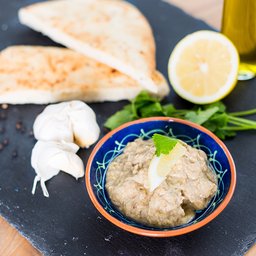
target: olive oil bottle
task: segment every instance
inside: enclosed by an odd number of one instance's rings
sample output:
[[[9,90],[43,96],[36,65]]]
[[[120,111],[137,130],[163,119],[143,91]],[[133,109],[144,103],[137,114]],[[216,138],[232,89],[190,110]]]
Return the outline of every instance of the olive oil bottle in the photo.
[[[222,22],[222,33],[229,37],[236,47],[239,53],[240,57],[240,63],[239,75],[238,80],[246,80],[250,79],[254,77],[256,73],[256,0],[224,0],[224,4]]]

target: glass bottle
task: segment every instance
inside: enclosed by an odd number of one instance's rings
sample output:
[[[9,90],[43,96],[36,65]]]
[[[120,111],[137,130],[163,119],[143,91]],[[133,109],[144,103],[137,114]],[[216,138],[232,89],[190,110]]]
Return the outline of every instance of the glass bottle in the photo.
[[[247,80],[255,77],[256,71],[256,0],[224,0],[224,4],[222,20],[222,27],[221,32],[225,35],[233,42],[239,52],[240,60],[239,76],[238,77],[239,80]]]

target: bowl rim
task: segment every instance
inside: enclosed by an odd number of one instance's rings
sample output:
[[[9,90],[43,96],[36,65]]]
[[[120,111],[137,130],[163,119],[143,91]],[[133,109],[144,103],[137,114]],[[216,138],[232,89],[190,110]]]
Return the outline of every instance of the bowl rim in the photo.
[[[207,129],[199,125],[189,121],[177,118],[167,117],[150,117],[148,118],[144,118],[129,122],[126,123],[111,131],[101,138],[99,142],[95,146],[89,157],[86,167],[85,182],[87,191],[91,200],[93,204],[100,213],[107,219],[115,225],[129,232],[139,235],[153,237],[169,237],[182,235],[198,229],[202,227],[211,221],[221,213],[226,207],[230,201],[233,195],[235,189],[236,183],[236,169],[234,161],[229,151],[223,142],[215,135]],[[118,220],[112,216],[100,205],[95,196],[90,182],[90,172],[92,163],[95,156],[100,147],[111,137],[116,133],[121,130],[127,127],[135,124],[144,123],[151,121],[164,121],[181,123],[190,126],[199,130],[205,133],[215,140],[223,150],[227,157],[230,166],[231,178],[230,186],[227,195],[217,208],[208,216],[204,219],[199,222],[186,227],[174,230],[165,230],[161,231],[147,230],[129,225],[122,222]]]

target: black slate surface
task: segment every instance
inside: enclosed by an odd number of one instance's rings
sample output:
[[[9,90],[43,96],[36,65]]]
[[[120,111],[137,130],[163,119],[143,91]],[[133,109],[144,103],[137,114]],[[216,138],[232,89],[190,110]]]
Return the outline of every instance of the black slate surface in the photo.
[[[0,143],[8,142],[0,152],[0,214],[13,225],[45,255],[70,255],[74,256],[85,255],[149,255],[196,256],[200,255],[215,256],[238,256],[243,255],[250,245],[256,241],[256,218],[255,209],[256,181],[255,132],[240,133],[237,137],[231,140],[225,141],[233,156],[237,166],[237,186],[233,199],[224,212],[208,225],[189,234],[178,237],[159,239],[138,236],[124,231],[113,225],[101,216],[93,206],[88,196],[83,179],[76,181],[71,177],[62,173],[48,182],[47,185],[51,198],[44,198],[40,189],[38,188],[35,196],[31,196],[31,189],[35,173],[30,165],[30,154],[35,141],[30,134],[35,117],[45,106],[25,105],[23,106],[9,106],[7,110],[0,110]],[[187,15],[180,10],[160,0],[131,0],[146,15],[154,30],[157,46],[157,54],[158,68],[167,76],[166,70],[168,57],[175,44],[186,34],[201,29],[210,29],[206,24]],[[28,0],[0,0],[0,50],[10,45],[24,44],[47,45],[57,45],[49,39],[19,24],[17,17],[17,9],[21,7],[36,1]],[[248,82],[239,83],[235,90],[224,101],[230,110],[240,110],[256,107],[256,79]],[[92,108],[96,111],[98,120],[101,125],[108,116],[120,108],[125,102],[117,103],[91,104]],[[172,92],[168,99],[180,107],[186,107],[190,105],[182,100]],[[81,150],[80,155],[85,162],[91,150]]]

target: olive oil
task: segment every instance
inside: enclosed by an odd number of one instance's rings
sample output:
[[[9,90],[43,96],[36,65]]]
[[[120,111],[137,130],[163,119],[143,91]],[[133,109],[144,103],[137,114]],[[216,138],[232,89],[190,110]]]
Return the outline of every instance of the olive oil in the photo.
[[[225,0],[224,5],[222,23],[222,33],[229,37],[236,47],[240,56],[240,60],[241,61],[238,80],[246,80],[251,78],[255,76],[256,72],[256,0]]]

